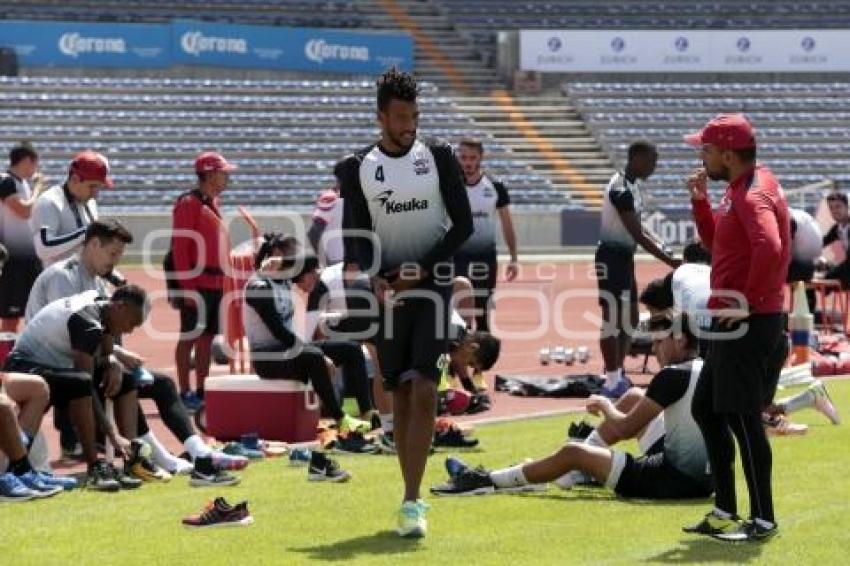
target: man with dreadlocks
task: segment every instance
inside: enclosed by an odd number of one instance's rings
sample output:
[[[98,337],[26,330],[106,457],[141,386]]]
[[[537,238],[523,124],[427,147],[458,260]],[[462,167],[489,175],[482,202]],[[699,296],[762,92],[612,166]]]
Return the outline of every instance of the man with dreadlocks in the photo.
[[[398,534],[405,537],[423,537],[428,527],[424,516],[428,507],[420,497],[420,487],[433,436],[441,362],[448,351],[448,331],[452,276],[451,256],[473,232],[473,221],[462,172],[449,144],[427,143],[417,139],[419,112],[417,103],[418,87],[412,76],[392,68],[379,77],[377,84],[377,116],[381,129],[380,141],[343,159],[336,169],[344,205],[344,255],[347,273],[367,272],[380,309],[376,343],[386,391],[393,392],[394,438],[404,483],[404,495],[399,515]]]

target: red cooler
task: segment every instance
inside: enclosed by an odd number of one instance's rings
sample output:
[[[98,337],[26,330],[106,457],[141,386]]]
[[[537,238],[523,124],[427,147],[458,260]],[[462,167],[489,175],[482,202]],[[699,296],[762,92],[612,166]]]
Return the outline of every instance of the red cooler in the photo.
[[[310,386],[292,380],[264,380],[253,374],[238,374],[234,375],[208,377],[205,383],[205,409],[207,433],[219,440],[238,440],[243,434],[256,433],[263,439],[290,442],[302,442],[315,440],[320,411],[318,399]]]

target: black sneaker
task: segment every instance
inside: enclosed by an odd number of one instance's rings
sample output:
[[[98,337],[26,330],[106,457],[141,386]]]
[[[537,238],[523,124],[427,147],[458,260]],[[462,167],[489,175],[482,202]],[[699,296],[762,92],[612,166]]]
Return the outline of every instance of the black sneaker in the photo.
[[[752,520],[742,522],[738,528],[730,531],[710,535],[715,539],[727,542],[765,542],[774,536],[778,534],[778,525],[774,524],[769,527],[763,526]]]
[[[495,487],[487,470],[480,466],[473,469],[463,469],[454,475],[450,481],[443,485],[439,486],[435,486],[431,488],[431,493],[440,496],[462,496],[490,494],[495,492]]]
[[[308,469],[308,481],[344,482],[350,479],[350,473],[341,469],[336,461],[329,458],[322,452],[316,451],[312,453],[310,463]]]
[[[488,411],[491,407],[491,401],[489,396],[485,393],[477,393],[472,395],[469,405],[466,410],[465,413],[470,415]]]
[[[366,439],[362,434],[354,432],[350,432],[344,436],[338,435],[335,441],[332,443],[331,448],[335,451],[354,454],[374,454],[380,451],[380,447],[371,440]]]
[[[583,420],[578,423],[570,423],[568,430],[568,438],[571,440],[585,440],[596,428]]]
[[[471,448],[477,446],[479,442],[478,439],[470,439],[465,437],[460,429],[454,426],[453,426],[441,432],[435,432],[433,445],[437,447]]]
[[[125,489],[130,490],[140,488],[143,482],[141,479],[131,476],[127,470],[123,466],[120,468],[116,467],[110,463],[107,463],[108,468],[109,467],[114,479],[117,481],[121,489]]]
[[[197,458],[194,463],[194,468],[190,476],[189,482],[190,486],[196,487],[215,486],[225,486],[236,485],[241,481],[241,477],[228,473],[227,471],[218,469],[214,466],[212,457],[207,456]]]
[[[121,485],[114,476],[113,470],[109,464],[101,459],[89,466],[84,486],[88,490],[107,492],[116,492],[121,489]]]

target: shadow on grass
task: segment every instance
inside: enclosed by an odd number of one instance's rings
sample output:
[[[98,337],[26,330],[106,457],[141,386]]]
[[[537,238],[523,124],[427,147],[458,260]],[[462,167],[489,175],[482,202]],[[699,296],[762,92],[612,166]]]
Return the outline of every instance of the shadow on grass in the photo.
[[[762,551],[762,545],[757,543],[728,543],[702,537],[697,539],[691,539],[680,541],[679,545],[656,555],[646,558],[644,562],[671,564],[725,562],[746,563],[758,558]]]
[[[367,535],[323,545],[309,547],[291,548],[292,552],[308,555],[309,559],[327,561],[338,561],[355,559],[365,555],[391,555],[396,554],[401,555],[417,551],[419,547],[419,539],[406,539],[399,537],[395,531],[385,530],[371,535]]]

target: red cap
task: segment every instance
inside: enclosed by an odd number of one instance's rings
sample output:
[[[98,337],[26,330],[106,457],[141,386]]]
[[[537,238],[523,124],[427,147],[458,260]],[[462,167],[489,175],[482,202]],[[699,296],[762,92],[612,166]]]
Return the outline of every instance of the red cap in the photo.
[[[216,152],[203,152],[195,160],[194,165],[196,173],[212,172],[219,171],[226,171],[228,172],[237,169],[237,166],[226,161],[226,159],[220,154]]]
[[[109,176],[109,163],[106,157],[99,153],[91,151],[85,151],[76,155],[72,161],[69,168],[69,174],[77,175],[82,181],[97,181],[102,182],[107,188],[112,188],[113,184],[112,180]]]
[[[685,142],[691,145],[698,146],[710,144],[724,150],[735,150],[752,148],[756,147],[755,132],[753,127],[743,114],[721,114],[710,120],[700,131],[688,135],[684,137]]]

